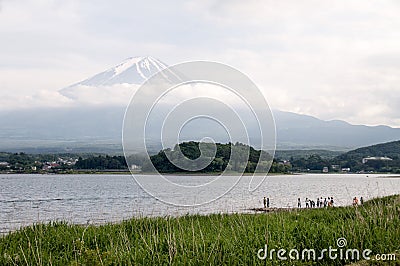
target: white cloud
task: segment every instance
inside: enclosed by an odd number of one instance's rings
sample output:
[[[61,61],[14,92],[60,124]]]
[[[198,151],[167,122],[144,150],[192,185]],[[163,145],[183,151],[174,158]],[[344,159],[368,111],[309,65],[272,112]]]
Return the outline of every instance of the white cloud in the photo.
[[[118,84],[111,86],[100,86],[96,87],[90,86],[80,85],[69,88],[66,96],[68,96],[75,105],[83,104],[96,105],[118,105],[127,106],[131,98],[139,86],[135,85],[129,84]]]

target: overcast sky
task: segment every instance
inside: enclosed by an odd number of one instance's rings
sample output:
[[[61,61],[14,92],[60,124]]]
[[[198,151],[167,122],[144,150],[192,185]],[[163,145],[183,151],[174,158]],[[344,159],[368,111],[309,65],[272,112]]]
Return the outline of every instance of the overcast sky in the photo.
[[[111,67],[132,56],[151,55],[168,64],[200,59],[217,61],[228,64],[246,73],[262,89],[273,108],[312,115],[324,119],[342,119],[352,123],[373,125],[382,124],[400,127],[400,1],[348,1],[237,1],[233,0],[179,1],[115,1],[0,0],[0,103],[2,108],[12,108],[59,105],[58,90]]]

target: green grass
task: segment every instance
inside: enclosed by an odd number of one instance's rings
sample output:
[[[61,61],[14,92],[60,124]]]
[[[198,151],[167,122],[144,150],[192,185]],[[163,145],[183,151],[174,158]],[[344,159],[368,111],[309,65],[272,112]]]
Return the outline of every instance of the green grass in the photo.
[[[370,248],[374,253],[398,253],[400,249],[400,196],[392,196],[372,200],[357,208],[351,207],[305,210],[264,214],[245,214],[193,216],[133,219],[116,224],[109,224],[101,226],[81,226],[58,222],[42,225],[34,225],[9,234],[0,238],[0,265],[169,265],[266,265],[344,265],[352,262],[343,260],[331,260],[327,257],[321,261],[278,261],[275,253],[275,261],[267,260],[262,261],[257,258],[257,251],[267,243],[269,248],[299,249],[310,248],[317,250],[336,246],[336,240],[341,237],[347,238],[347,248],[362,249]],[[399,264],[398,260],[393,265]]]

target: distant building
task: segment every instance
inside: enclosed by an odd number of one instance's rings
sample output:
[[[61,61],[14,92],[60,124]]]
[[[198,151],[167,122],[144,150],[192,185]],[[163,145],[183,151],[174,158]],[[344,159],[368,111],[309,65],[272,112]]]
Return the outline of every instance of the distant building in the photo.
[[[279,161],[278,164],[280,165],[291,166],[291,165],[290,161],[286,160],[282,160],[284,161]]]
[[[137,165],[133,164],[131,166],[131,170],[140,170],[141,167]]]
[[[42,170],[47,171],[51,169],[52,167],[49,165],[44,165],[42,168]]]
[[[56,163],[58,163],[60,165],[64,165],[71,166],[75,165],[78,160],[79,159],[68,158],[64,159],[66,158],[58,158],[57,162],[53,162]]]
[[[386,157],[367,157],[362,159],[362,163],[364,164],[368,162],[369,161],[390,161],[394,160],[390,158],[385,156]]]
[[[340,168],[340,166],[338,165],[331,165],[331,168],[334,170],[339,170]]]
[[[324,173],[328,173],[329,171],[328,167],[323,167],[322,173],[323,172]]]

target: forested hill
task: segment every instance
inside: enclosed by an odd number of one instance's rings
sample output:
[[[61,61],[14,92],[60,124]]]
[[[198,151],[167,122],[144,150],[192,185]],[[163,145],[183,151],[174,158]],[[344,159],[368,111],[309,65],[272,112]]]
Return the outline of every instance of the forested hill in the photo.
[[[364,171],[371,172],[387,172],[400,173],[400,141],[396,141],[392,142],[389,142],[356,149],[343,154],[338,156],[331,161],[331,164],[339,165],[343,168],[351,168],[352,172]],[[368,157],[388,157],[391,159],[385,160],[371,160],[363,163],[363,159]]]
[[[342,160],[356,160],[361,161],[362,159],[363,158],[371,156],[385,157],[383,156],[389,157],[396,160],[400,158],[400,140],[396,141],[379,144],[366,147],[359,148],[348,152],[338,156],[337,159]]]
[[[254,172],[260,159],[260,170],[267,172],[270,164],[267,161],[271,162],[273,158],[269,154],[264,151],[257,150],[252,147],[239,143],[234,144],[232,143],[225,144],[217,143],[216,145],[215,158],[213,155],[213,144],[194,142],[192,141],[179,144],[179,149],[176,146],[173,150],[167,149],[161,151],[156,155],[150,157],[152,164],[159,172],[167,173],[170,172],[189,172],[175,166],[168,158],[172,158],[172,161],[176,160],[181,163],[182,154],[193,161],[201,155],[199,145],[202,145],[202,150],[205,151],[205,155],[211,158],[214,157],[209,165],[198,172],[206,173],[215,172],[220,172],[226,169],[231,171],[240,172]],[[274,162],[271,168],[271,172],[287,172],[289,167],[287,166],[278,164]],[[144,164],[141,169],[144,171],[152,171],[152,166],[148,164]],[[232,154],[232,159],[231,156],[231,151],[235,151]],[[183,153],[180,154],[179,150]],[[247,157],[247,151],[249,152]]]

